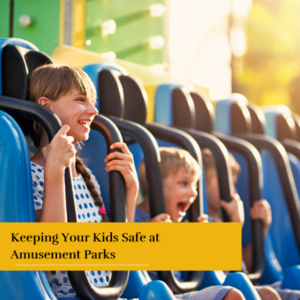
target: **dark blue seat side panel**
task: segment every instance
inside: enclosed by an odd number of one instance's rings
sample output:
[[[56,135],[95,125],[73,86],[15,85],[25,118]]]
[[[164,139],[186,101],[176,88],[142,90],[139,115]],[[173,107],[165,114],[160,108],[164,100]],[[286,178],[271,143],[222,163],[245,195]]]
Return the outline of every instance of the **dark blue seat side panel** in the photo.
[[[271,284],[278,281],[282,281],[284,276],[284,274],[275,254],[272,242],[270,233],[268,233],[264,243],[265,263],[265,269],[262,277],[261,278],[259,283],[262,285],[267,284]]]
[[[237,181],[236,186],[237,191],[239,194],[244,204],[245,218],[244,227],[243,225],[242,234],[242,246],[244,247],[248,245],[251,241],[252,240],[252,236],[250,212],[249,208],[250,206],[250,201],[249,178],[249,169],[248,164],[245,158],[240,154],[236,152],[230,151],[231,153],[239,164],[240,166],[240,174]]]
[[[148,282],[144,275],[143,275],[142,271],[130,271],[129,276],[128,282],[125,290],[122,295],[122,299],[123,297],[127,299],[139,298],[143,288]]]
[[[283,269],[284,270],[289,267],[300,263],[300,258],[294,236],[290,219],[287,217],[283,217],[289,215],[286,204],[284,200],[284,196],[276,166],[273,158],[268,151],[264,151],[261,153],[263,172],[264,175],[263,180],[263,197],[270,203],[273,217],[273,221],[271,225],[270,232],[275,253],[280,264]]]
[[[135,166],[138,176],[139,176],[139,168],[140,164],[144,157],[143,152],[141,147],[138,143],[134,143],[129,145],[128,146],[128,147],[130,151],[133,155],[134,162]]]
[[[18,124],[6,113],[0,111],[0,170],[0,184],[1,188],[0,193],[0,222],[35,222],[35,214],[34,209],[29,154],[26,140]],[[18,299],[33,299],[37,300],[52,299],[56,299],[48,282],[44,280],[42,272],[32,271],[2,271],[0,274],[0,291],[1,299],[5,300]]]
[[[300,162],[293,154],[289,153],[288,152],[288,156],[289,160],[293,175],[294,180],[296,185],[297,191],[300,200]]]
[[[173,300],[177,299],[175,297],[169,288],[164,282],[158,280],[147,283],[146,285],[145,285],[140,296],[139,300]]]

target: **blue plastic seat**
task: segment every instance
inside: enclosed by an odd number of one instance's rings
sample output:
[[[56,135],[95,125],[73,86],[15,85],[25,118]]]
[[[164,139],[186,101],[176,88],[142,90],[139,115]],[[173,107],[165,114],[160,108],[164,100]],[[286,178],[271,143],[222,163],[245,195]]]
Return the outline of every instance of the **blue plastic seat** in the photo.
[[[155,120],[164,124],[176,126],[178,128],[183,128],[187,133],[191,134],[202,147],[208,147],[212,149],[213,153],[217,153],[217,148],[219,147],[217,159],[219,165],[221,160],[226,158],[222,157],[222,155],[226,155],[226,149],[222,143],[208,133],[211,133],[213,129],[213,109],[210,103],[205,103],[201,101],[197,101],[200,96],[204,97],[204,95],[197,94],[191,86],[173,83],[175,84],[165,84],[158,86],[156,93],[155,106]],[[212,285],[219,285],[223,283],[226,277],[224,273],[211,271],[204,273],[204,277],[202,282],[200,288],[206,287]],[[221,195],[227,195],[231,199],[230,193],[228,194],[230,190],[227,173],[229,173],[227,164],[223,164],[223,170],[218,170],[218,175],[223,181],[223,186],[227,184],[227,190],[222,190]],[[244,292],[243,280],[237,280],[242,286],[234,286],[239,288]],[[197,111],[196,115],[196,119],[193,120],[195,111]],[[219,172],[226,176],[220,177]],[[198,132],[200,127],[203,132]],[[204,211],[206,211],[207,207],[204,207]],[[197,131],[193,130],[197,127]],[[206,114],[201,113],[206,111]]]
[[[184,96],[186,95],[188,86],[181,84],[170,84],[170,86],[164,85],[162,89],[158,88],[156,94],[161,96],[156,98],[155,105],[155,111],[160,112],[162,119],[166,118],[171,122],[175,119],[179,118],[178,123],[184,127],[184,120],[188,119],[185,124],[189,124],[186,126],[192,126],[193,122],[193,117],[185,118],[191,107],[187,105],[181,109],[179,114],[176,115],[172,109],[172,96],[176,88],[178,101]],[[232,274],[226,279],[229,281],[235,282],[234,286],[242,290],[249,299],[256,299],[258,296],[252,285],[249,280],[244,278],[244,275],[240,276],[241,274]],[[138,88],[140,88],[143,92],[143,88],[137,84],[131,83],[131,88],[135,89],[135,93],[130,94],[128,91],[126,99],[126,92],[125,95],[125,111],[131,109],[126,107],[127,103],[127,99],[129,98],[129,106],[139,105],[146,100],[141,99],[144,93],[142,92],[138,93]],[[212,285],[218,285],[222,284],[222,280],[224,282],[226,276],[222,273],[210,272],[204,272],[208,275],[203,278],[200,288]],[[146,127],[151,129],[153,125],[152,123],[146,123]],[[160,143],[164,143],[164,145],[171,145],[166,143],[165,141],[160,141]],[[236,276],[240,278],[235,281],[234,279],[230,280]],[[204,286],[209,280],[211,284]],[[171,125],[168,123],[162,122],[165,125]],[[130,101],[133,97],[136,101]],[[140,102],[138,102],[138,97],[140,98]],[[155,118],[156,122],[157,120],[156,116]],[[123,86],[124,89],[124,83]]]
[[[269,233],[265,242],[265,246],[266,266],[264,275],[261,280],[261,283],[270,283],[274,281],[281,280],[285,276],[281,268],[285,269],[298,263],[299,259],[299,253],[295,237],[295,222],[293,227],[290,217],[291,209],[288,209],[288,205],[296,207],[298,202],[295,185],[292,177],[287,155],[284,149],[278,142],[271,138],[264,138],[262,134],[264,129],[264,119],[263,114],[254,112],[251,108],[246,98],[240,95],[234,95],[230,98],[225,100],[218,101],[216,107],[216,120],[215,129],[226,134],[233,134],[246,139],[254,144],[260,152],[262,161],[263,171],[263,196],[271,205],[273,220]],[[238,190],[242,189],[241,188],[238,181]],[[297,216],[297,208],[294,212]],[[279,167],[278,161],[282,162]],[[288,247],[289,251],[285,251]],[[276,155],[276,160],[273,155]]]
[[[33,200],[30,161],[27,143],[22,131],[16,122],[11,116],[0,110],[0,142],[2,146],[0,149],[0,167],[2,171],[0,175],[0,182],[1,186],[0,197],[0,222],[35,222],[35,214],[33,204]],[[0,274],[0,287],[1,299],[5,300],[18,299],[56,299],[49,284],[44,272],[32,271],[2,271]]]

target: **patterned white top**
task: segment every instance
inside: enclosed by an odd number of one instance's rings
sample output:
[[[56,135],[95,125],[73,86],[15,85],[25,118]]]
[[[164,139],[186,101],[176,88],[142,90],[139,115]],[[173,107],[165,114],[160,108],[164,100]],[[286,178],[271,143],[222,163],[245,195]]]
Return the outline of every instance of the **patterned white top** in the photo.
[[[98,208],[93,199],[87,187],[81,174],[77,177],[73,178],[73,186],[75,195],[78,217],[78,222],[102,222],[102,218]],[[49,282],[57,298],[71,297],[75,297],[76,295],[69,281],[66,271],[46,271]],[[34,206],[36,210],[42,210],[44,191],[44,168],[32,162],[31,163],[31,169],[33,189]],[[111,271],[85,271],[90,282],[96,287],[107,286],[111,276]],[[91,176],[91,179],[100,197],[101,194],[100,187],[95,177],[90,170],[86,168],[89,172]]]

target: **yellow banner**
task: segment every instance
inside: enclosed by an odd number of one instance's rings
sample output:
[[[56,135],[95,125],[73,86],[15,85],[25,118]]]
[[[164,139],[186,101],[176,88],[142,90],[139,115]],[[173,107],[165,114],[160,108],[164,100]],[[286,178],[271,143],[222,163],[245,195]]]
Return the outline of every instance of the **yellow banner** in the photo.
[[[226,270],[241,270],[241,223],[100,223],[0,223],[0,270],[133,270]]]

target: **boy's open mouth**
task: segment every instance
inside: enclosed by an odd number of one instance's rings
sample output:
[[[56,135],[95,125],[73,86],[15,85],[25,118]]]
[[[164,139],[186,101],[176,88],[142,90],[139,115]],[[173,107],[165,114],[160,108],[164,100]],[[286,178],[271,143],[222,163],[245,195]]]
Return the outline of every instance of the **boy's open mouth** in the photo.
[[[186,215],[186,211],[190,205],[190,203],[188,202],[179,202],[177,205],[177,210],[180,216],[184,216]]]

